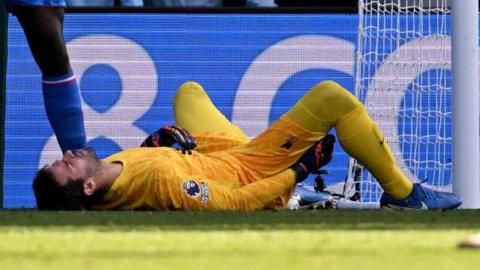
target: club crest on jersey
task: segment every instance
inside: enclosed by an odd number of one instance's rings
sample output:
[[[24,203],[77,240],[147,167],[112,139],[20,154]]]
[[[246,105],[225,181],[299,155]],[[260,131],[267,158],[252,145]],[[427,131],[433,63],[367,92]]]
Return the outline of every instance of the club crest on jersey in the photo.
[[[187,180],[183,182],[183,191],[189,196],[193,198],[197,198],[200,193],[200,187],[198,183],[194,180]]]
[[[290,136],[286,141],[285,143],[281,145],[281,149],[282,148],[289,150],[297,140],[298,138],[294,136]]]
[[[188,196],[192,198],[196,198],[200,195],[200,200],[202,204],[207,204],[209,200],[209,187],[207,182],[200,182],[200,184],[198,184],[198,182],[194,180],[185,180],[182,185],[183,190]]]

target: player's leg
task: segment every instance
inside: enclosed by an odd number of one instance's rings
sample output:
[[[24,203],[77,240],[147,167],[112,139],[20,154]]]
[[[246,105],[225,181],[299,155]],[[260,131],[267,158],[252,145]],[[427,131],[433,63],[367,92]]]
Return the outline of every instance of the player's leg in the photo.
[[[311,130],[321,130],[325,131],[334,126],[336,127],[338,139],[346,152],[361,162],[377,180],[385,191],[381,200],[382,204],[394,207],[413,208],[444,209],[457,208],[461,203],[461,199],[452,193],[444,193],[431,190],[418,184],[413,184],[404,174],[397,165],[390,148],[378,126],[369,116],[362,104],[346,90],[335,82],[328,81],[319,84],[315,87],[305,96],[286,115],[305,128]]]
[[[396,165],[388,145],[383,140],[383,136],[375,124],[369,117],[361,103],[346,90],[339,85],[331,81],[326,81],[316,85],[303,97],[283,116],[273,124],[270,128],[234,154],[238,156],[246,166],[260,173],[270,175],[275,174],[277,170],[284,170],[290,166],[315,142],[324,137],[332,127],[337,127],[337,133],[340,142],[347,152],[366,166],[379,181],[384,189],[395,197],[401,198],[406,196],[412,191],[412,184],[399,169]]]
[[[215,106],[210,99],[201,85],[195,82],[186,82],[179,87],[174,102],[174,106],[175,120],[176,124],[184,128],[193,134],[197,141],[197,151],[205,153],[229,149],[237,146],[246,144],[249,140],[240,128],[229,121]]]
[[[191,132],[201,132],[224,133],[231,137],[239,138],[248,141],[247,137],[239,127],[231,123],[215,106],[210,99],[201,85],[195,82],[186,82],[179,87],[174,102],[174,106],[175,120],[177,124],[187,129]]]
[[[321,130],[326,131],[335,126],[337,131],[337,135],[340,143],[348,154],[357,159],[366,166],[379,182],[384,190],[396,198],[404,198],[412,191],[412,183],[401,171],[395,163],[395,160],[387,143],[384,139],[383,135],[376,124],[369,116],[362,104],[349,92],[338,84],[331,81],[326,81],[317,85],[307,94],[287,113],[288,117],[308,130]]]
[[[42,77],[43,81],[42,85],[45,107],[49,121],[57,138],[63,152],[68,149],[75,150],[84,148],[86,143],[86,139],[79,91],[76,80],[71,68],[63,35],[63,27],[64,7],[56,7],[17,5],[12,8],[14,15],[16,15],[24,30],[32,54],[42,73]]]

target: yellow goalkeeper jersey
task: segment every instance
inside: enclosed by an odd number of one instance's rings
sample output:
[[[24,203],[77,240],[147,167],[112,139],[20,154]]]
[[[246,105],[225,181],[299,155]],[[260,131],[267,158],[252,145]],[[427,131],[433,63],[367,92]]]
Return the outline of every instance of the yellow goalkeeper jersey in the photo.
[[[247,186],[243,184],[257,177],[247,170],[241,170],[233,159],[227,154],[218,153],[214,156],[205,155],[195,152],[183,154],[179,151],[171,148],[159,147],[157,148],[135,148],[120,152],[107,158],[107,162],[118,162],[123,164],[122,172],[103,199],[103,202],[93,207],[97,209],[140,209],[173,210],[251,210],[266,208],[282,208],[290,194],[295,183],[295,176],[291,169],[270,178],[266,178]],[[285,198],[279,199],[282,194]],[[275,199],[281,201],[275,203]]]
[[[151,148],[134,148],[123,151],[106,158],[107,162],[120,162],[123,166],[122,172],[105,196],[103,202],[93,207],[99,209],[119,209],[196,210],[251,210],[268,208],[281,209],[287,202],[295,184],[295,175],[293,171],[288,169],[311,144],[323,137],[325,133],[313,133],[305,130],[292,121],[287,117],[282,117],[263,133],[249,143],[244,145],[240,143],[223,148],[229,150],[204,154],[194,151],[189,154],[170,148],[163,147]],[[210,139],[214,137],[213,133]]]

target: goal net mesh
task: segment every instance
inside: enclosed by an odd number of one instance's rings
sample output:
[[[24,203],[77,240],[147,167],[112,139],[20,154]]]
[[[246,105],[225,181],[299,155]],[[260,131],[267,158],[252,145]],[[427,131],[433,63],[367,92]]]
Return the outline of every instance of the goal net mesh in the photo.
[[[357,53],[355,94],[362,101],[372,117],[382,130],[397,160],[398,164],[411,180],[415,182],[423,181],[435,190],[451,191],[451,123],[452,117],[451,113],[450,38],[450,10],[446,0],[415,1],[385,0],[359,0],[359,35]],[[379,200],[382,190],[373,177],[365,170],[358,185],[360,189],[362,201],[370,202]]]

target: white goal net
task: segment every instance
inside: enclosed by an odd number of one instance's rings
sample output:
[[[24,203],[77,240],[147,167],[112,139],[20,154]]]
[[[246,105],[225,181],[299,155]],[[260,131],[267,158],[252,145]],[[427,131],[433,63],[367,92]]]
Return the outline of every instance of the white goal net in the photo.
[[[451,112],[450,39],[450,10],[446,0],[359,0],[359,35],[357,55],[356,95],[364,104],[372,117],[379,125],[392,149],[399,165],[406,174],[415,182],[424,181],[431,187],[438,190],[451,190],[451,125],[452,121]],[[362,201],[377,201],[381,193],[381,189],[369,172],[364,172],[358,186]]]

